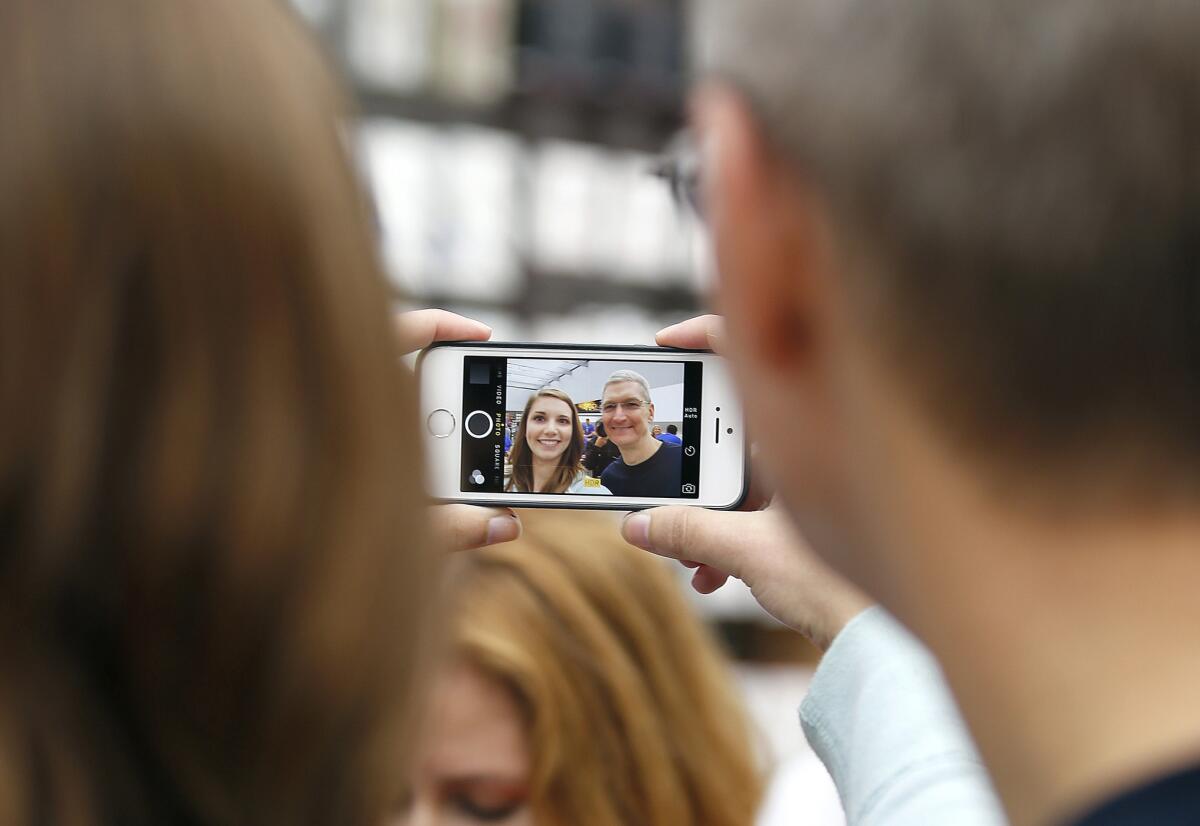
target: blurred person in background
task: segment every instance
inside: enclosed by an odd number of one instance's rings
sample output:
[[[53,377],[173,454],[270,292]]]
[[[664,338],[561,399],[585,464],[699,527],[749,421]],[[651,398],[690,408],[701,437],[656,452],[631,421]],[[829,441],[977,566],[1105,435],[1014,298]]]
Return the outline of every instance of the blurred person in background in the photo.
[[[404,774],[430,610],[427,586],[440,567],[425,525],[421,469],[407,448],[417,428],[413,383],[396,368],[398,348],[370,221],[340,132],[345,103],[304,30],[278,3],[255,0],[117,0],[107,3],[10,0],[0,8],[0,403],[0,823],[77,825],[169,823],[376,824],[393,803]],[[458,545],[514,536],[519,526],[506,512],[454,508],[443,514]],[[400,331],[409,346],[448,336],[487,337],[481,324],[424,312]]]
[[[603,422],[598,422],[595,427],[593,435],[588,439],[583,462],[585,469],[594,477],[599,478],[607,466],[620,457],[619,450],[609,439]]]
[[[511,473],[505,490],[529,493],[573,493],[608,495],[609,491],[598,480],[588,476],[581,467],[584,438],[575,404],[565,392],[554,388],[542,388],[531,395],[525,405],[514,444],[510,451]]]
[[[749,721],[723,656],[659,560],[622,544],[613,534],[611,519],[586,514],[538,512],[525,516],[525,536],[517,542],[454,556],[455,613],[451,630],[453,657],[440,674],[410,792],[392,822],[397,826],[502,823],[512,826],[628,826],[747,826],[753,822],[763,794],[763,780],[755,758]]]
[[[831,646],[815,686],[825,744],[849,750],[826,764],[869,823],[967,823],[929,807],[924,816],[895,821],[871,799],[907,803],[894,779],[934,775],[953,758],[938,741],[903,774],[871,773],[893,744],[921,749],[952,715],[950,708],[913,718],[906,669],[873,667],[878,611],[814,624],[808,573],[826,563],[875,597],[935,652],[1014,824],[1193,824],[1200,809],[1200,599],[1200,437],[1199,235],[1200,5],[1191,2],[871,0],[700,2],[697,27],[708,77],[692,101],[702,149],[702,199],[716,251],[728,335],[710,318],[662,331],[659,343],[723,348],[736,365],[751,425],[773,448],[762,457],[778,484],[781,502],[822,558],[815,561],[778,512],[727,515],[674,507],[629,517],[624,534],[641,547],[699,562],[695,586],[712,591],[731,573],[745,580],[768,611]]]
[[[668,424],[664,433],[660,429],[656,427],[659,432],[655,434],[655,437],[664,442],[677,445],[682,445],[682,440],[678,435],[678,427],[673,424]]]

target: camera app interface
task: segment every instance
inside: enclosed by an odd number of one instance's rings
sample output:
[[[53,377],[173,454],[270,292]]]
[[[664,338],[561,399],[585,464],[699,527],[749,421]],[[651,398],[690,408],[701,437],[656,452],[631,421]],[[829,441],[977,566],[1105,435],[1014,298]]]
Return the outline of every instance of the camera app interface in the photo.
[[[695,360],[677,362],[466,356],[464,366],[461,489],[466,492],[559,494],[694,499],[699,496],[700,414],[703,364]]]

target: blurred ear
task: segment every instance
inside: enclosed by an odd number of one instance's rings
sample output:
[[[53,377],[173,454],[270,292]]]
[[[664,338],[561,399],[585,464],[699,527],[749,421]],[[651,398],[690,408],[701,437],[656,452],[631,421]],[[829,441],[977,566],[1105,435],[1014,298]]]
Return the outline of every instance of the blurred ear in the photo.
[[[822,282],[828,275],[828,246],[821,212],[815,208],[798,171],[784,162],[772,147],[750,109],[736,90],[724,85],[706,85],[696,92],[692,101],[693,120],[698,128],[703,167],[702,186],[707,219],[712,233],[720,276],[719,303],[738,339],[730,344],[753,362],[766,368],[791,370],[803,366],[812,359],[823,307]]]

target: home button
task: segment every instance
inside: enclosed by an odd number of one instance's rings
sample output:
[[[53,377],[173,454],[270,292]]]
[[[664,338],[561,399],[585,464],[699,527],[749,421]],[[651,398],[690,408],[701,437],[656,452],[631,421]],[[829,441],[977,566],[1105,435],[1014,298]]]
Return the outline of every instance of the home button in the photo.
[[[453,415],[449,410],[443,409],[437,409],[430,414],[427,420],[427,426],[431,434],[438,438],[443,438],[447,437],[453,433],[455,426],[455,419]]]

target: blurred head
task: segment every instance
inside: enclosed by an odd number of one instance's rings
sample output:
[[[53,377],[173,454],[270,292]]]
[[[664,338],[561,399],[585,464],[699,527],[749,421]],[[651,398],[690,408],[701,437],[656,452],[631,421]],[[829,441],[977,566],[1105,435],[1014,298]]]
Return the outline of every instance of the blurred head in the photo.
[[[676,425],[671,424],[667,426],[666,430],[668,434],[675,435],[678,433],[678,429]]]
[[[420,474],[406,445],[416,431],[412,386],[400,372],[370,220],[345,150],[343,99],[304,30],[282,4],[265,0],[119,0],[104,4],[13,0],[0,9],[0,400],[0,640],[0,805],[5,823],[195,822],[370,823],[392,799],[403,759],[433,561],[426,549]]]
[[[556,462],[557,468],[542,491],[535,492],[562,493],[571,485],[579,471],[579,462],[583,452],[584,437],[575,404],[567,394],[555,388],[542,388],[527,400],[510,456],[513,469],[508,488],[524,492],[534,492],[534,462]]]
[[[742,826],[753,821],[763,786],[751,750],[748,725],[724,662],[660,560],[620,543],[609,520],[596,515],[531,513],[521,541],[467,553],[457,559],[458,614],[454,627],[456,659],[443,673],[437,713],[432,716],[415,776],[414,807],[404,809],[398,823],[465,824],[486,822],[479,812],[509,813],[513,824],[612,826],[627,824],[696,824],[700,826]]]
[[[918,456],[938,456],[985,488],[1107,513],[1185,497],[1194,504],[1200,474],[1200,346],[1196,271],[1200,84],[1193,53],[1200,30],[1200,6],[1194,3],[1057,0],[963,3],[952,0],[750,0],[740,3],[700,0],[700,58],[714,81],[698,91],[694,107],[703,136],[705,202],[722,274],[721,299],[729,320],[728,342],[757,432],[789,435],[769,456],[784,494],[817,547],[867,579],[878,566],[854,556],[878,546],[880,537],[852,537],[851,525],[869,525],[893,480],[879,468],[909,468]]]
[[[432,708],[428,711],[424,751],[413,776],[413,785],[393,817],[392,826],[462,826],[499,822],[509,826],[531,826],[535,823],[530,782],[532,765],[531,748],[524,713],[510,689],[468,662],[459,661],[445,668],[434,683]]]
[[[651,431],[653,436],[658,437],[663,433],[663,429],[658,425],[654,425]]]
[[[610,438],[620,448],[631,446],[642,440],[651,438],[650,429],[654,416],[654,410],[647,381],[644,377],[632,370],[619,370],[610,375],[604,386],[601,403],[603,420]]]

